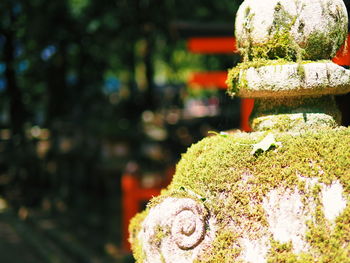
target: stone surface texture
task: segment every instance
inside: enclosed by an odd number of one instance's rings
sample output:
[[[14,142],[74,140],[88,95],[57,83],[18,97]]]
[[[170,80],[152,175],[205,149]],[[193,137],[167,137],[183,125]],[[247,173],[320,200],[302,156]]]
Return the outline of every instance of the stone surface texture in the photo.
[[[264,66],[257,68],[252,67],[240,73],[240,78],[238,81],[238,85],[242,87],[237,93],[238,96],[243,97],[254,98],[273,97],[277,98],[286,97],[327,95],[332,94],[344,94],[350,92],[350,71],[329,61],[330,62],[315,62],[303,64],[294,63],[290,64]]]
[[[152,263],[173,262],[192,262],[213,242],[215,235],[215,226],[208,216],[205,208],[203,204],[190,198],[167,198],[160,204],[150,209],[149,213],[143,222],[141,230],[137,237],[144,246],[145,262]]]
[[[326,256],[328,250],[334,253],[350,253],[350,244],[346,241],[348,233],[343,223],[350,219],[350,183],[347,179],[350,171],[350,150],[347,146],[350,142],[350,128],[333,129],[330,135],[313,132],[311,138],[302,133],[288,133],[276,135],[276,139],[281,145],[257,156],[250,155],[255,142],[260,142],[265,133],[240,133],[211,136],[192,146],[180,161],[173,181],[166,191],[146,210],[144,219],[135,222],[133,227],[140,226],[131,239],[133,245],[142,248],[142,254],[136,255],[137,262],[165,262],[170,263],[185,262],[205,262],[252,263],[285,262],[307,263],[316,261],[302,261],[302,257],[306,256],[323,263],[328,262]],[[290,261],[273,261],[275,251],[280,251],[281,255],[288,253]],[[326,245],[318,242],[324,238],[328,239],[330,247],[323,251],[318,248]],[[340,132],[342,136],[325,144]],[[333,245],[335,239],[338,243]]]
[[[324,56],[313,56],[308,59],[328,59],[333,56],[345,39],[347,35],[347,26],[348,20],[346,8],[342,0],[246,0],[240,7],[236,17],[236,29],[235,33],[238,41],[238,45],[243,49],[253,45],[264,45],[279,31],[288,31],[296,44],[303,48],[305,48],[310,45],[316,44],[319,50],[327,51],[326,53],[320,52]],[[332,36],[329,42],[323,37],[323,41],[318,41],[317,36]]]

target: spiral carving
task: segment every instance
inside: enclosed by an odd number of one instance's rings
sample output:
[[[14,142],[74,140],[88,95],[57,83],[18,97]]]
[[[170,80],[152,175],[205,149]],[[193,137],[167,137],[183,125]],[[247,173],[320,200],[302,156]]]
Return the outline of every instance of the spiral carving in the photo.
[[[180,249],[185,250],[191,249],[195,247],[204,239],[205,233],[205,212],[203,206],[191,199],[186,198],[182,200],[182,202],[178,204],[173,221],[171,228],[171,234],[174,241]]]
[[[141,225],[141,228],[136,237],[142,245],[145,258],[144,263],[163,262],[188,262],[192,262],[202,251],[208,247],[215,237],[215,227],[209,213],[201,201],[190,198],[184,198],[168,197],[158,204],[151,208]],[[183,261],[184,258],[188,258],[188,261]]]

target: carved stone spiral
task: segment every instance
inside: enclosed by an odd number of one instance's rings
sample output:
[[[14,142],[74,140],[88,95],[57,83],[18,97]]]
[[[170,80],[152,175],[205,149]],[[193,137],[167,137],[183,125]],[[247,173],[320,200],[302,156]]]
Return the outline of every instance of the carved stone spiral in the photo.
[[[199,204],[193,200],[187,198],[182,200],[182,202],[178,204],[173,222],[171,228],[171,232],[172,238],[179,248],[184,250],[191,249],[195,247],[204,239],[205,233],[205,212],[203,207]]]
[[[203,203],[199,199],[185,198],[169,197],[150,209],[142,223],[141,228],[137,235],[137,237],[142,246],[145,258],[144,263],[155,263],[168,262],[175,263],[173,262],[189,263],[193,262],[199,254],[209,246],[215,237],[215,225]]]

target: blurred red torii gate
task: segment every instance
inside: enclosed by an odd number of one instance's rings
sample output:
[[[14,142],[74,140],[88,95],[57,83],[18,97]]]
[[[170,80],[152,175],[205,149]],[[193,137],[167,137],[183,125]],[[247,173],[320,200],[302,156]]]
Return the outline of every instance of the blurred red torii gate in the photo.
[[[187,39],[187,47],[190,53],[205,54],[227,54],[238,53],[236,39],[232,37],[196,37]],[[196,72],[192,74],[188,81],[188,84],[195,87],[206,88],[211,88],[213,87],[226,90],[227,86],[225,82],[227,77],[227,71],[211,71],[209,72]],[[249,120],[249,116],[252,110],[254,103],[254,99],[241,99],[240,115],[241,117],[240,128],[244,131],[250,131]],[[339,65],[346,66],[350,66],[350,52],[348,52],[347,47],[350,47],[350,35],[349,35],[346,43],[339,51],[333,61]]]

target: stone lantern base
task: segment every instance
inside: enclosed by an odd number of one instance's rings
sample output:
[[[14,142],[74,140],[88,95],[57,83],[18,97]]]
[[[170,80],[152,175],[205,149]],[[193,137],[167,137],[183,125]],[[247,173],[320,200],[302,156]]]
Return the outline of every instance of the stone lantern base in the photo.
[[[265,132],[224,134],[209,137],[192,146],[179,162],[173,181],[160,197],[155,198],[144,212],[135,218],[130,227],[133,249],[137,262],[183,262],[246,262],[253,263],[278,262],[350,262],[350,146],[350,127],[302,133],[281,133],[271,137]]]

